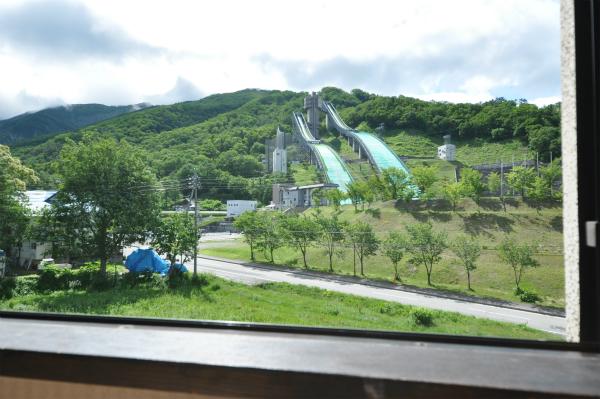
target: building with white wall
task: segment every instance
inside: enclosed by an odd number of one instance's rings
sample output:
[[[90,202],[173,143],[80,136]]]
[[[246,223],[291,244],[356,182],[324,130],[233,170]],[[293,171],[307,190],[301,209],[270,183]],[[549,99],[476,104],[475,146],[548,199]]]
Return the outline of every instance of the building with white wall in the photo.
[[[256,210],[257,206],[257,201],[245,200],[227,200],[227,217],[236,217],[240,215],[245,212],[252,211]]]
[[[437,155],[439,159],[450,161],[456,161],[456,146],[450,143],[451,135],[447,135],[443,136],[444,140],[444,145],[437,147]]]

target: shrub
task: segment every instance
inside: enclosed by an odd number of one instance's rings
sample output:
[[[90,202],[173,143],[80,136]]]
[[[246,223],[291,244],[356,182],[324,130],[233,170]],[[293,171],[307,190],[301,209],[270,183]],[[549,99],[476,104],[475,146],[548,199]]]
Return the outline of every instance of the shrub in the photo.
[[[414,325],[427,327],[433,325],[433,321],[434,317],[431,311],[425,309],[421,309],[417,308],[418,309],[413,309],[409,312],[409,316],[411,321]]]
[[[0,280],[0,299],[10,299],[15,293],[16,283],[16,279],[11,277],[7,277]]]
[[[69,282],[74,278],[74,273],[69,269],[63,269],[53,265],[49,265],[39,271],[39,277],[37,287],[38,291],[54,291],[68,289],[69,287]]]
[[[37,291],[39,276],[35,275],[29,275],[25,276],[21,276],[16,278],[16,286],[14,290],[14,296],[23,296],[32,294]]]
[[[518,292],[516,289],[516,295],[519,296],[519,297],[522,302],[529,303],[536,303],[540,301],[541,299],[538,294],[532,291],[528,291],[523,289],[519,289]]]

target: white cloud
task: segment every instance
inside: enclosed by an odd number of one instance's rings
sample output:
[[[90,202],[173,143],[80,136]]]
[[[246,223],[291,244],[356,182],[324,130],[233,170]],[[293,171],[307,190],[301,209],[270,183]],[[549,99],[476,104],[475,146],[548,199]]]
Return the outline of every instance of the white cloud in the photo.
[[[0,116],[28,110],[34,105],[16,99],[22,91],[39,98],[58,98],[67,103],[100,102],[110,104],[136,103],[171,90],[181,76],[194,89],[184,96],[174,95],[173,99],[186,99],[199,93],[206,95],[252,87],[271,89],[315,90],[325,85],[336,85],[348,90],[355,87],[386,95],[402,94],[448,101],[483,101],[498,96],[513,98],[558,98],[560,94],[559,69],[559,3],[554,0],[430,0],[396,1],[372,0],[366,6],[363,0],[307,0],[299,4],[274,0],[251,1],[241,0],[195,2],[180,0],[141,2],[130,0],[67,0],[29,1],[9,0],[0,4],[0,21],[12,21],[0,27],[0,97],[4,99]]]

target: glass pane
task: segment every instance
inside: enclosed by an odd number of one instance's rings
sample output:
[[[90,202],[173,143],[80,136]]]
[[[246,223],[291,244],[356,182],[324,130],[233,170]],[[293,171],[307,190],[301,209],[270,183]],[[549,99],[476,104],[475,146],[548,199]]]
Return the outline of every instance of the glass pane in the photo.
[[[559,1],[503,1],[303,2],[154,2],[141,8],[137,2],[49,2],[14,1],[0,6],[0,190],[0,309],[235,321],[556,340],[565,338],[560,121]]]

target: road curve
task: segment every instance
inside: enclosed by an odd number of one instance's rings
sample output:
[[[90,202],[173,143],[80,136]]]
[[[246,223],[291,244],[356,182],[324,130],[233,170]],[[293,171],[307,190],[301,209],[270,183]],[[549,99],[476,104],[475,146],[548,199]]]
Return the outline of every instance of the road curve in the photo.
[[[284,282],[292,284],[299,284],[349,294],[440,310],[449,311],[482,318],[527,325],[532,328],[564,336],[566,322],[564,317],[554,316],[527,311],[436,296],[419,293],[344,281],[337,279],[318,276],[298,270],[274,270],[269,268],[257,267],[239,262],[221,260],[205,257],[198,257],[198,272],[209,273],[227,279],[248,284],[256,284],[268,282]],[[187,262],[188,268],[193,269],[192,262]]]

